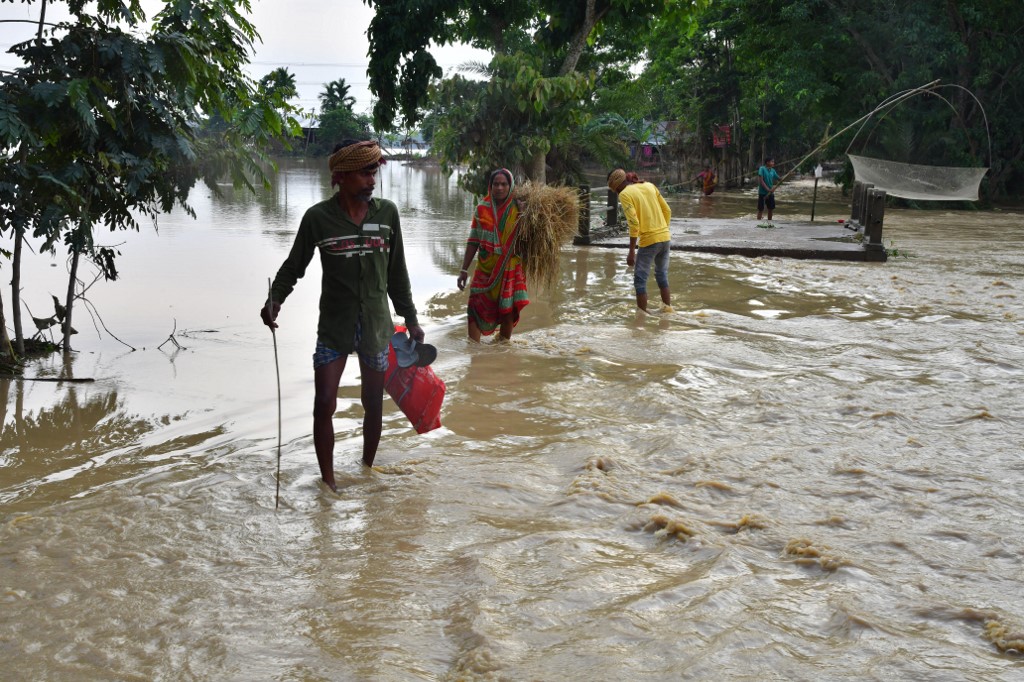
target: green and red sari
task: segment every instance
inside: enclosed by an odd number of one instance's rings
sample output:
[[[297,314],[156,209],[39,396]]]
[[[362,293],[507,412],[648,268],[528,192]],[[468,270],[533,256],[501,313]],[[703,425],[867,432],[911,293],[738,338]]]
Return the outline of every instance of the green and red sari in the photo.
[[[476,322],[483,335],[490,335],[498,328],[502,317],[513,314],[513,326],[518,325],[521,309],[529,303],[528,294],[521,258],[513,252],[519,214],[513,195],[514,187],[510,187],[509,197],[498,206],[492,201],[490,190],[476,209],[472,223],[468,244],[477,246],[477,265],[471,282],[468,312]]]

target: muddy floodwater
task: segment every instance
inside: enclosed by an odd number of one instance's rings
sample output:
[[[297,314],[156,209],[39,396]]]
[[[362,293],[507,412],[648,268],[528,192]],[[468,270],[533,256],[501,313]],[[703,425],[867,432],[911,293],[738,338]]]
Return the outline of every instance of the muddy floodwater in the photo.
[[[465,338],[465,296],[455,285],[474,200],[435,168],[391,163],[377,185],[401,210],[415,297],[429,341],[440,349],[434,370],[448,385],[440,429],[418,436],[389,399],[376,468],[362,469],[358,375],[352,362],[343,378],[336,418],[338,495],[319,485],[311,435],[312,373],[320,265],[315,261],[283,308],[276,339],[282,389],[280,508],[275,510],[278,410],[273,337],[257,318],[268,282],[287,253],[302,211],[329,193],[323,163],[291,163],[264,196],[194,191],[195,221],[180,210],[134,233],[101,235],[105,245],[118,245],[121,281],[95,283],[74,315],[76,354],[30,364],[26,376],[94,378],[90,384],[0,380],[0,678],[7,680],[807,680],[1024,681],[1024,215],[1019,211],[888,210],[884,242],[899,253],[880,265],[673,253],[670,270],[674,313],[637,314],[624,250],[566,247],[558,291],[534,292],[510,344],[470,344]],[[65,260],[26,252],[24,298],[35,317],[46,317],[65,286]],[[679,217],[749,217],[755,230],[755,195],[733,189],[705,198],[674,194],[670,203]],[[809,218],[812,191],[806,183],[780,189],[774,222]],[[821,184],[815,220],[845,219],[850,209],[834,187]]]

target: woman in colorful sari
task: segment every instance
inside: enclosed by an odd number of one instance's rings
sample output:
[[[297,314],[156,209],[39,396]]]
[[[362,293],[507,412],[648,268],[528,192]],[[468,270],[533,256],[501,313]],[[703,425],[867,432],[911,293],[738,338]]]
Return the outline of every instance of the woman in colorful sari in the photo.
[[[457,282],[459,289],[463,290],[467,283],[469,267],[476,256],[477,264],[471,283],[468,310],[468,335],[471,340],[479,342],[482,335],[489,335],[500,328],[500,336],[506,340],[511,338],[513,327],[518,324],[521,309],[529,303],[526,282],[520,257],[513,252],[518,227],[519,207],[513,196],[514,180],[508,169],[498,169],[490,175],[487,194],[476,208],[463,262]]]

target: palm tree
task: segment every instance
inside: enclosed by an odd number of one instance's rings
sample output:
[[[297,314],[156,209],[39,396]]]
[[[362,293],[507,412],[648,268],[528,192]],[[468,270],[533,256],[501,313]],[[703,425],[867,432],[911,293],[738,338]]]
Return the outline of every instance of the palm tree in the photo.
[[[295,75],[289,72],[286,67],[279,67],[269,73],[260,80],[260,85],[263,90],[271,95],[278,95],[283,102],[294,98],[298,96]]]
[[[324,84],[324,90],[319,96],[322,111],[326,113],[337,109],[344,108],[351,111],[356,101],[354,97],[348,94],[350,88],[343,77],[334,81]]]

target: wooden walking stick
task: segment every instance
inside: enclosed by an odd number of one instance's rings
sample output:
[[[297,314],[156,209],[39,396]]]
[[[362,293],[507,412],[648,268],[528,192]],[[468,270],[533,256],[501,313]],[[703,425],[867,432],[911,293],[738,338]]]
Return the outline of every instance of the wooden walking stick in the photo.
[[[275,510],[279,508],[280,486],[281,443],[282,439],[282,419],[280,375],[276,339],[276,333],[274,327],[270,326],[272,334],[277,385],[277,418],[278,431],[277,454],[276,492],[275,501]],[[272,286],[270,278],[268,278],[268,295],[267,304],[272,312],[273,308],[272,295]]]

